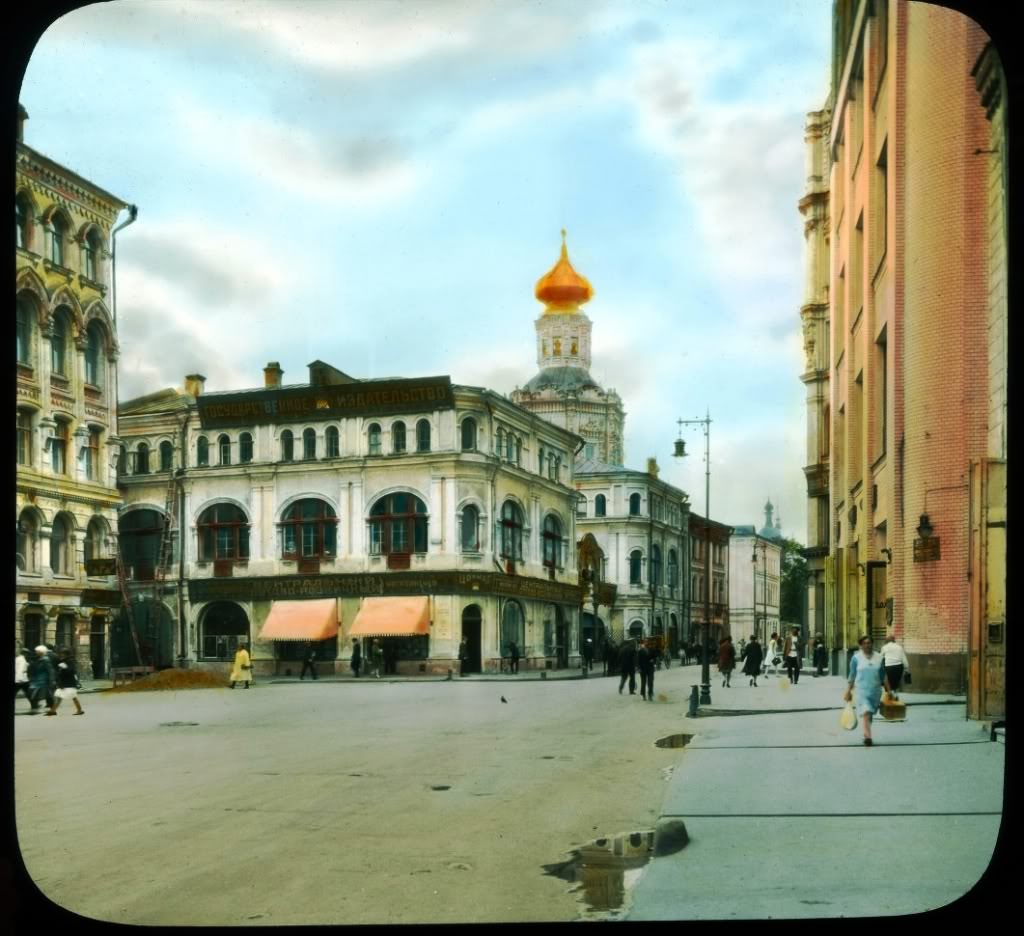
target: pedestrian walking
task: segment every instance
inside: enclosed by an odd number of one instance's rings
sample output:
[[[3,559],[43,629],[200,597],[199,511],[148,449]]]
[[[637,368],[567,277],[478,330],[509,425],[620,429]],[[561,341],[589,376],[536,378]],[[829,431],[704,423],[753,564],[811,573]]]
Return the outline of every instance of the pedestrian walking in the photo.
[[[29,661],[28,670],[29,682],[33,700],[33,713],[37,710],[40,704],[45,701],[47,709],[45,714],[50,715],[55,714],[53,709],[55,698],[54,694],[56,678],[55,670],[49,656],[49,649],[44,645],[39,645],[34,649],[35,657]]]
[[[763,656],[763,649],[755,635],[751,635],[750,640],[745,645],[740,658],[744,660],[743,673],[749,677],[749,686],[757,687],[757,679],[761,672]]]
[[[786,637],[783,649],[783,656],[787,673],[791,684],[798,684],[801,662],[801,649],[799,641],[799,629],[794,627],[790,635]]]
[[[359,678],[362,662],[362,657],[361,646],[357,638],[352,638],[352,651],[350,661],[350,665],[355,677]]]
[[[308,670],[311,674],[313,679],[317,681],[318,677],[315,663],[317,651],[315,645],[311,643],[309,645],[303,661],[303,666],[300,675],[300,681],[304,679]]]
[[[585,639],[582,649],[583,666],[588,672],[593,669],[594,651],[593,639],[589,637]]]
[[[380,679],[382,674],[384,659],[384,654],[383,649],[378,639],[374,639],[371,648],[370,654],[371,670],[375,678]]]
[[[465,677],[468,672],[469,656],[468,639],[463,635],[458,650],[458,656],[460,672],[460,677]]]
[[[882,648],[880,652],[884,669],[884,681],[885,687],[891,694],[893,698],[898,698],[897,694],[905,675],[909,676],[909,665],[904,648],[897,642],[894,633],[887,638],[887,642]]]
[[[244,683],[246,689],[249,689],[252,678],[252,668],[250,656],[245,641],[239,644],[233,660],[233,667],[230,676],[230,688],[233,689],[236,683],[240,682]]]
[[[653,686],[656,663],[656,651],[649,641],[642,641],[636,655],[636,667],[639,672],[640,677],[641,697],[649,701],[653,701]]]
[[[768,649],[765,659],[765,676],[770,675],[778,675],[778,668],[782,661],[780,653],[782,648],[778,633],[773,631],[769,640]],[[768,666],[771,666],[771,673],[768,672]]]
[[[813,653],[813,663],[815,667],[815,677],[823,676],[828,665],[828,652],[821,634],[817,634],[815,639]]]
[[[15,654],[15,671],[14,696],[16,701],[19,692],[24,693],[25,697],[29,701],[32,712],[35,712],[36,704],[33,699],[33,696],[29,681],[29,661],[27,655],[27,651],[23,650]]]
[[[616,664],[618,653],[618,649],[614,641],[609,638],[605,641],[603,659],[604,675],[609,676],[615,674]]]
[[[730,687],[731,673],[735,667],[736,657],[736,651],[733,645],[731,636],[726,636],[719,642],[719,649],[718,668],[723,677],[723,688]]]
[[[52,711],[47,713],[55,715],[62,701],[66,699],[72,701],[75,707],[74,715],[83,715],[84,711],[78,698],[78,691],[81,687],[79,680],[75,663],[69,651],[63,648],[60,652],[56,669],[56,680],[57,686]]]
[[[618,659],[620,675],[619,694],[622,694],[624,686],[628,678],[629,684],[629,692],[632,696],[636,691],[636,675],[637,653],[635,643],[631,640],[627,640],[622,645],[619,651]]]
[[[860,649],[851,657],[848,679],[848,687],[843,697],[845,701],[854,701],[857,715],[863,719],[863,743],[867,746],[872,746],[871,726],[872,718],[878,711],[881,700],[883,672],[881,655],[873,652],[871,636],[863,635],[859,641]]]
[[[510,672],[518,674],[519,668],[520,651],[515,640],[509,642]]]

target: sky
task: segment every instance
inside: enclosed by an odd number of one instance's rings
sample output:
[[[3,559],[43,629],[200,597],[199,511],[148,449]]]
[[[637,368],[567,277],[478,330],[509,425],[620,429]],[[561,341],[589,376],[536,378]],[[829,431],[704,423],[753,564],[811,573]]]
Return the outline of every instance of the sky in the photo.
[[[564,227],[571,261],[596,292],[584,309],[593,322],[593,377],[621,395],[626,412],[625,463],[638,470],[656,456],[663,479],[684,489],[698,513],[705,510],[704,440],[699,427],[682,429],[691,458],[672,458],[679,420],[711,416],[711,516],[725,523],[762,525],[766,499],[779,507],[784,535],[806,540],[806,414],[799,312],[803,299],[803,222],[796,206],[805,188],[804,122],[828,95],[831,0],[674,0],[498,2],[494,0],[116,0],[72,11],[50,26],[32,52],[21,89],[27,144],[140,209],[137,221],[117,236],[117,289],[120,400],[183,384],[184,374],[203,373],[207,392],[261,386],[267,361],[280,361],[286,384],[306,382],[308,363],[319,358],[358,378],[449,374],[453,381],[508,393],[537,373],[534,321],[544,308],[533,295],[535,282],[557,261]]]

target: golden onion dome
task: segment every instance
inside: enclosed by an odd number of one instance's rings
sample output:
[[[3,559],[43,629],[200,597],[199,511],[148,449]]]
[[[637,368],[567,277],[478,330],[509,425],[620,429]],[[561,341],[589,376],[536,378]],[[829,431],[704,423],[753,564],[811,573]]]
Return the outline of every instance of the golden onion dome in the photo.
[[[560,258],[553,268],[537,281],[535,292],[536,298],[547,305],[546,312],[563,312],[575,310],[577,306],[590,300],[593,295],[593,288],[587,279],[576,272],[569,261],[566,244],[566,231],[562,229],[562,244]]]

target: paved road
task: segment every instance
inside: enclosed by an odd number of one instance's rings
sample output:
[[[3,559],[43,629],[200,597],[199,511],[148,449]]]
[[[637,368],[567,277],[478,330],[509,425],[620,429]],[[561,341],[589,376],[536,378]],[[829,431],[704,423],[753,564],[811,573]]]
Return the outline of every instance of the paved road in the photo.
[[[15,717],[17,831],[26,867],[45,895],[86,917],[138,924],[191,925],[572,920],[581,909],[565,882],[541,873],[541,865],[558,861],[568,849],[600,836],[653,828],[669,771],[680,751],[654,747],[655,739],[685,729],[686,698],[697,667],[658,673],[659,702],[618,695],[614,678],[563,681],[402,683],[355,681],[256,686],[252,689],[88,694],[85,716]]]

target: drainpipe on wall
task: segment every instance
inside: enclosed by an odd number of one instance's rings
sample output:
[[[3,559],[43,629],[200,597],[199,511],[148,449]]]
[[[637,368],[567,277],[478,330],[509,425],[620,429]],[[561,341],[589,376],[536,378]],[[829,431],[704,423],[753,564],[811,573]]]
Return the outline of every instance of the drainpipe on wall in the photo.
[[[178,607],[180,646],[179,664],[184,668],[189,658],[188,633],[185,611],[185,532],[186,528],[185,519],[185,492],[184,485],[179,482],[180,491],[179,504],[179,563],[178,586]],[[182,480],[185,473],[184,465],[187,459],[187,427],[191,414],[188,410],[180,424],[182,465],[179,469]]]
[[[116,328],[117,319],[116,308],[116,236],[118,232],[136,221],[138,213],[138,208],[134,205],[128,205],[129,217],[123,222],[115,227],[111,233],[111,305],[113,322]]]

